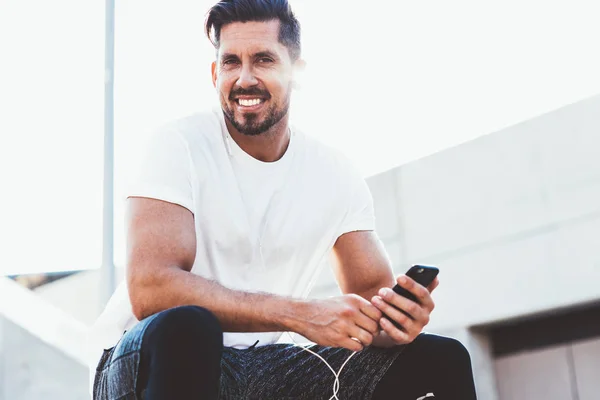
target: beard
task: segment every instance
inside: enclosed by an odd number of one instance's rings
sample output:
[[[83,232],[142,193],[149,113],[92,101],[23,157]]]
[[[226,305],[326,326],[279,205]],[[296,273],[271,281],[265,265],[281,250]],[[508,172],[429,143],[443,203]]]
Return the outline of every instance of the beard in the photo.
[[[265,111],[266,115],[261,121],[259,113],[246,113],[236,118],[234,109],[230,108],[227,102],[223,102],[222,109],[225,117],[239,133],[249,136],[256,136],[265,133],[281,120],[288,112],[290,104],[290,100],[292,88],[290,84],[287,91],[282,106],[274,102],[270,104],[270,107]],[[271,96],[268,92],[257,89],[238,89],[230,93],[229,100],[233,102],[236,95],[257,95],[265,99],[271,100]]]

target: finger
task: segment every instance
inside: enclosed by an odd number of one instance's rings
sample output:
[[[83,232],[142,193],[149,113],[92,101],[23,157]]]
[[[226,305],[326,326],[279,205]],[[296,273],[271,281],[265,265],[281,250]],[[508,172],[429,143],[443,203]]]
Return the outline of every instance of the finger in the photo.
[[[428,318],[428,314],[426,310],[419,304],[403,296],[399,295],[392,290],[388,288],[382,288],[379,292],[379,296],[390,306],[394,307],[408,314],[410,318],[418,320],[424,320]]]
[[[353,351],[357,352],[363,350],[364,346],[357,340],[351,339],[353,338],[348,337],[347,339],[343,339],[339,344],[339,347],[342,347],[347,349]]]
[[[378,322],[382,315],[380,311],[367,300],[360,296],[354,295],[352,297],[359,312],[353,314],[352,319],[355,324],[370,332],[374,334],[379,331]]]
[[[357,339],[364,347],[371,345],[371,344],[373,340],[373,334],[360,327],[355,325],[350,329],[349,333],[351,338]]]
[[[429,291],[426,288],[419,284],[409,277],[404,274],[397,279],[397,283],[402,287],[407,290],[415,296],[422,307],[428,310],[433,310],[434,304]]]
[[[385,314],[385,318],[395,322],[402,326],[403,329],[408,332],[412,329],[415,324],[412,319],[411,316],[407,315],[395,307],[391,305],[378,296],[374,296],[372,300],[374,305],[381,310],[381,312]]]
[[[393,341],[399,344],[403,344],[410,343],[410,336],[405,332],[396,328],[387,318],[383,317],[380,320],[380,324],[382,328]]]
[[[379,331],[379,327],[378,322],[382,315],[381,311],[370,302],[366,300],[360,307],[361,314],[356,321],[357,325],[374,334]]]
[[[374,319],[361,313],[359,313],[354,321],[355,325],[363,329],[371,334],[374,334],[379,331],[378,321],[382,314],[378,309],[377,312],[378,316]]]
[[[432,293],[439,284],[439,279],[436,277],[434,280],[427,288],[430,293]]]

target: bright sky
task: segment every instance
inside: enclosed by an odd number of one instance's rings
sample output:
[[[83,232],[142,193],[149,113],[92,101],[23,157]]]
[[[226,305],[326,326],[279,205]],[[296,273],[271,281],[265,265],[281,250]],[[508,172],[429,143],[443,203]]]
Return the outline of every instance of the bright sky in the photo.
[[[600,93],[599,6],[596,0],[531,1],[527,0],[483,1],[415,1],[389,0],[381,2],[295,0],[293,4],[303,27],[304,56],[308,63],[301,89],[294,94],[294,120],[306,131],[350,155],[367,176],[416,159],[595,94]],[[0,200],[0,274],[97,268],[101,263],[102,209],[104,2],[72,0],[1,0],[0,5],[0,144],[0,167],[3,190]],[[118,0],[116,24],[115,147],[115,262],[124,264],[123,190],[139,155],[138,150],[152,128],[171,119],[203,109],[215,100],[209,73],[214,52],[203,35],[203,16],[213,0]]]

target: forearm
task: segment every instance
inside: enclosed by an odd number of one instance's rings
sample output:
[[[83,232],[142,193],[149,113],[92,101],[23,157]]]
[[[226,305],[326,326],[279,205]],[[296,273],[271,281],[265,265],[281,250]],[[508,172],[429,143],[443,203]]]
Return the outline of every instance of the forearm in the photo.
[[[366,282],[361,286],[356,288],[354,292],[348,292],[350,293],[354,293],[359,295],[370,302],[374,295],[375,296],[378,295],[380,289],[385,287],[390,288],[394,286],[394,281],[393,276],[384,275],[380,276],[376,279],[371,280]]]
[[[302,306],[301,301],[270,294],[245,292],[228,289],[218,283],[193,274],[176,267],[161,268],[160,272],[128,277],[128,283],[133,311],[137,318],[141,319],[167,309],[185,305],[195,305],[206,308],[216,315],[225,331],[232,332],[261,332],[289,330],[293,324],[294,312]]]

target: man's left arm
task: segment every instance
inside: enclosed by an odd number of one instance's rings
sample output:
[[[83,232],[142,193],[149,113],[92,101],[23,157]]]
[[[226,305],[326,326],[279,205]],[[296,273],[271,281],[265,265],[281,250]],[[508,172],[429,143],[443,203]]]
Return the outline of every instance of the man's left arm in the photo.
[[[374,338],[372,345],[379,347],[389,347],[394,345],[410,343],[421,333],[423,328],[429,321],[430,314],[434,307],[433,301],[430,294],[438,283],[437,279],[427,288],[423,287],[404,275],[394,278],[390,261],[382,244],[374,231],[356,231],[343,234],[337,240],[333,249],[334,270],[339,286],[344,294],[355,293],[369,301],[382,312],[400,324],[404,329],[398,329],[386,318],[382,316],[378,321],[382,330],[380,334]],[[414,302],[393,292],[391,288],[397,283],[412,293],[418,298],[419,303]],[[409,317],[397,309],[403,310],[412,317]]]

